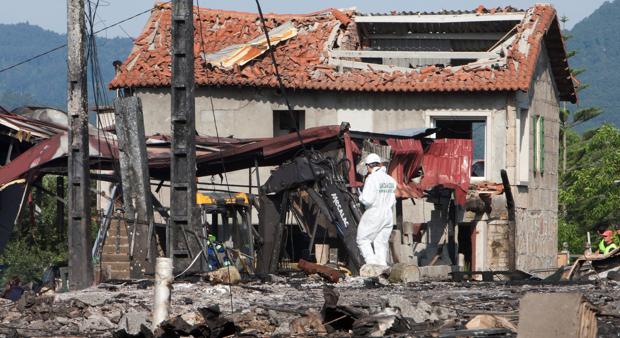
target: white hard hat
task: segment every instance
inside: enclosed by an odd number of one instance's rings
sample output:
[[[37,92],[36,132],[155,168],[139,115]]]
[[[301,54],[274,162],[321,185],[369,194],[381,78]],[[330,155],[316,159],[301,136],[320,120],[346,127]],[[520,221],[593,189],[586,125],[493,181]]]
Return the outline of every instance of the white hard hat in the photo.
[[[365,164],[368,165],[374,163],[381,163],[381,159],[378,155],[374,153],[370,153],[366,158],[365,160]]]

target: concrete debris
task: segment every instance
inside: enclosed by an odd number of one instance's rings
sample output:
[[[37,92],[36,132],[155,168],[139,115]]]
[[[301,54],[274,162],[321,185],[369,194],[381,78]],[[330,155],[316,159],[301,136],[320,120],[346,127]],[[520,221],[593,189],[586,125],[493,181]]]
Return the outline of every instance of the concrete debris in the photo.
[[[417,307],[413,305],[410,301],[402,297],[392,295],[387,297],[389,307],[398,308],[400,312],[404,317],[413,319],[417,323],[422,323],[426,321],[433,321],[437,320],[437,317],[432,315],[432,307],[423,301],[419,302]]]
[[[150,313],[145,311],[132,311],[130,310],[123,315],[120,319],[118,323],[118,328],[125,331],[129,334],[133,335],[140,334],[142,326],[150,327]]]
[[[210,282],[214,284],[237,284],[241,280],[241,276],[237,268],[233,266],[227,266],[208,273],[208,277]]]
[[[591,280],[610,279],[611,280],[619,280],[618,278],[620,274],[620,266],[617,267],[603,271],[597,274],[595,274],[588,276],[588,279]]]
[[[306,312],[305,316],[298,318],[294,319],[290,324],[290,330],[292,335],[301,335],[305,336],[310,335],[314,335],[323,336],[327,334],[327,331],[325,327],[322,322],[322,319],[320,315],[316,310],[311,309]]]
[[[509,329],[514,332],[517,332],[517,327],[513,324],[506,318],[501,316],[491,315],[477,315],[464,326],[470,330],[478,329],[501,328]]]
[[[370,264],[364,264],[360,269],[360,276],[363,277],[376,277],[389,273],[390,268],[386,266],[382,265]]]
[[[588,338],[597,337],[598,329],[596,317],[595,317],[597,310],[581,293],[573,292],[571,293],[549,293],[545,294],[531,293],[526,294],[521,300],[519,310],[519,325],[518,338],[541,337]]]
[[[106,317],[101,314],[94,314],[90,316],[78,326],[80,332],[87,332],[95,330],[104,329],[112,329],[116,327],[116,325],[112,323],[112,321]]]
[[[411,331],[411,328],[407,321],[402,318],[395,309],[387,308],[382,311],[371,316],[364,317],[357,321],[353,325],[353,336],[383,337],[390,334],[403,333]]]
[[[420,270],[418,266],[414,264],[408,263],[397,263],[392,266],[390,274],[388,280],[392,283],[408,283],[420,281]]]
[[[620,281],[620,271],[616,270],[614,271],[610,271],[608,272],[606,277],[611,280],[618,281]]]
[[[455,317],[456,313],[449,309],[442,307],[434,307],[422,300],[418,302],[415,306],[408,300],[401,296],[391,295],[383,298],[385,298],[389,307],[400,309],[400,314],[404,317],[412,320],[416,323],[435,322],[442,320],[446,320],[451,317]]]
[[[448,265],[435,265],[433,266],[425,266],[419,267],[421,280],[428,281],[446,281],[451,279],[450,273],[452,272],[452,267]]]

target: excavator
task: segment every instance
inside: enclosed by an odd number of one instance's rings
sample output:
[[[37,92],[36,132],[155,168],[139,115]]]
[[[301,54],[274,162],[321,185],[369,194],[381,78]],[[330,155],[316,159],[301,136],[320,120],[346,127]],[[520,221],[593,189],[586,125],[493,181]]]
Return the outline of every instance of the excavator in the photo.
[[[305,214],[300,211],[300,199],[317,208],[322,216],[326,218],[328,226],[333,226],[345,250],[343,255],[349,269],[355,272],[362,266],[363,260],[356,243],[356,236],[358,224],[362,213],[355,190],[350,187],[344,174],[350,164],[346,159],[337,160],[336,158],[317,151],[309,151],[304,154],[296,157],[290,161],[281,165],[270,177],[260,189],[259,198],[260,209],[259,214],[259,231],[263,246],[258,250],[257,265],[257,272],[271,273],[276,271],[283,247],[283,232],[287,211],[291,210],[304,228],[305,232],[310,238],[310,249],[316,238],[318,223],[311,224]]]
[[[290,241],[295,241],[290,234],[287,219],[291,213],[309,240],[307,253],[311,253],[313,248],[328,233],[337,238],[338,262],[342,262],[355,275],[364,263],[356,242],[357,230],[363,211],[358,199],[364,174],[361,166],[356,169],[356,164],[367,152],[379,153],[382,158],[391,160],[387,171],[398,181],[397,196],[402,199],[421,198],[446,189],[452,191],[460,204],[464,203],[471,167],[471,142],[467,140],[437,140],[425,138],[438,130],[422,128],[382,133],[351,131],[349,123],[343,123],[336,141],[325,145],[302,149],[294,156],[279,165],[259,190],[259,219],[256,267],[258,273],[273,273],[278,270],[281,259],[291,252]],[[422,168],[424,159],[428,159],[430,171],[425,173]],[[316,230],[321,227],[320,238]]]

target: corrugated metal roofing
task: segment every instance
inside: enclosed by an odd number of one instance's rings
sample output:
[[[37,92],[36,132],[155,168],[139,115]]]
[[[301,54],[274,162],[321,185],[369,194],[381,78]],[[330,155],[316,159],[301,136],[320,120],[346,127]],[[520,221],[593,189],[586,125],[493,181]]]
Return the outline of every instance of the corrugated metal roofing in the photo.
[[[461,205],[465,203],[467,191],[468,191],[471,177],[471,167],[473,155],[473,151],[472,140],[466,139],[439,139],[434,141],[424,155],[422,162],[422,166],[424,173],[420,185],[424,190],[440,185],[445,187],[454,189],[456,202]]]
[[[400,11],[382,12],[378,12],[362,15],[381,16],[406,15],[450,15],[473,14],[487,14],[510,13],[525,12],[525,10],[516,8],[511,6],[488,8],[481,5],[475,9],[469,10],[449,10],[449,9],[437,11]]]
[[[0,125],[10,130],[9,135],[20,140],[29,140],[33,137],[35,140],[46,139],[67,130],[66,127],[54,123],[41,121],[36,119],[9,113],[0,113]]]

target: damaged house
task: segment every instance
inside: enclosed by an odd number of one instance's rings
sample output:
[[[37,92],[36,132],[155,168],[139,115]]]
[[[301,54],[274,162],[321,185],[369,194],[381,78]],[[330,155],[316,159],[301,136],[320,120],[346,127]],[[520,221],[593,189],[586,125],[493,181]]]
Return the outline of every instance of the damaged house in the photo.
[[[404,200],[399,203],[398,234],[393,243],[407,246],[421,265],[442,261],[454,266],[459,253],[470,270],[543,269],[556,267],[557,225],[559,105],[561,101],[576,102],[575,83],[569,71],[556,10],[550,5],[540,4],[526,10],[503,8],[458,12],[367,14],[331,9],[305,15],[267,14],[266,22],[288,98],[294,109],[294,119],[289,115],[277,82],[257,14],[194,8],[196,99],[196,128],[199,135],[219,135],[246,138],[272,137],[313,127],[349,122],[354,130],[382,132],[416,128],[437,128],[435,139],[469,139],[473,144],[473,161],[467,203],[456,207],[449,195],[428,195],[423,199]],[[157,4],[127,60],[120,65],[109,87],[141,98],[146,134],[170,133],[171,37],[171,4]],[[230,183],[247,184],[249,174],[238,172],[229,174]],[[443,163],[438,161],[424,168],[429,175]],[[501,169],[506,171],[509,184],[502,186]],[[510,186],[514,202],[501,192]],[[270,170],[263,168],[260,176],[267,177]]]

